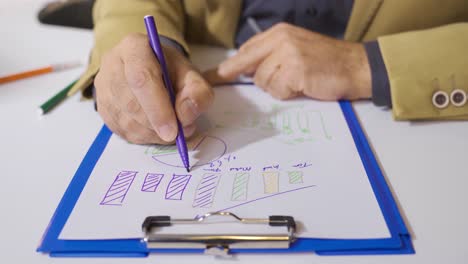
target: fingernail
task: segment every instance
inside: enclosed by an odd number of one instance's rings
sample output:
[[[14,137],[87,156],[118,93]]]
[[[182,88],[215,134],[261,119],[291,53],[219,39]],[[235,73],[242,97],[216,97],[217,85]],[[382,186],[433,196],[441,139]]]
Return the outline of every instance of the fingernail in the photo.
[[[181,110],[182,116],[178,118],[182,118],[180,119],[183,120],[183,124],[189,124],[193,122],[197,119],[200,114],[197,108],[191,99],[185,99],[182,103],[181,108]]]
[[[163,140],[167,142],[173,141],[176,138],[177,134],[177,130],[174,126],[167,124],[158,127],[158,134],[161,138]]]

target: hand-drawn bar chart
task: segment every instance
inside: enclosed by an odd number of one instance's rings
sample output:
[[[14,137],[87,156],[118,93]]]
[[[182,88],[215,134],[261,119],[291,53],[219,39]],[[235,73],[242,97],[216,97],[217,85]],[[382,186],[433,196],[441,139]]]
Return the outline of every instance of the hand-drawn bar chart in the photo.
[[[204,174],[197,187],[195,193],[194,201],[192,205],[194,207],[209,208],[212,206],[221,174],[208,173]]]
[[[235,174],[235,175],[233,183],[232,193],[231,197],[231,201],[244,201],[247,199],[248,193],[248,186],[250,174],[246,172],[239,172]]]
[[[119,206],[123,205],[124,200],[138,172],[136,171],[121,171],[116,177],[104,196],[99,205],[106,205]]]
[[[279,172],[263,172],[262,175],[263,175],[264,189],[264,193],[266,194],[270,194],[279,192]]]
[[[151,173],[147,173],[147,174],[144,180],[141,190],[143,192],[156,192],[157,189],[164,175],[165,174]]]
[[[182,200],[183,195],[186,188],[191,178],[191,175],[179,175],[173,174],[173,175],[166,189],[165,198],[167,200]]]

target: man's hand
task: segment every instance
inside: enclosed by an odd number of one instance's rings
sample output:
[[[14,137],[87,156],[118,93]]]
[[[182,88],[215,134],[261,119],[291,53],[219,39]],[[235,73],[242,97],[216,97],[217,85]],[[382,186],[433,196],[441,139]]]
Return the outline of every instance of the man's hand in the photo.
[[[231,80],[242,74],[253,75],[255,84],[277,98],[286,99],[301,95],[305,95],[319,100],[358,99],[371,97],[371,76],[366,53],[362,44],[343,41],[327,37],[301,28],[286,24],[279,24],[266,31],[256,35],[241,46],[238,53],[219,65],[218,74],[222,79]]]
[[[177,135],[176,114],[184,128],[184,134],[188,137],[194,133],[195,129],[194,120],[211,105],[214,95],[210,85],[203,78],[199,73],[179,51],[171,47],[164,47],[164,52],[173,84],[176,94],[175,113],[162,78],[162,71],[145,35],[139,34],[130,34],[114,48],[103,56],[100,70],[95,79],[96,96],[98,111],[106,124],[112,131],[132,143],[143,144],[153,143],[166,144],[173,141]]]

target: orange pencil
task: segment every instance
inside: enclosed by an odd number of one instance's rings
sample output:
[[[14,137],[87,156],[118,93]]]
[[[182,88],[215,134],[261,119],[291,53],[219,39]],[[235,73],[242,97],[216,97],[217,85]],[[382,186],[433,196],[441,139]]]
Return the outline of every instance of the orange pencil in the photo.
[[[73,68],[82,65],[78,62],[69,62],[71,63],[55,64],[45,67],[33,70],[23,72],[7,76],[1,77],[0,78],[0,84],[3,84],[9,82],[18,80],[35,76],[48,73],[65,70]]]

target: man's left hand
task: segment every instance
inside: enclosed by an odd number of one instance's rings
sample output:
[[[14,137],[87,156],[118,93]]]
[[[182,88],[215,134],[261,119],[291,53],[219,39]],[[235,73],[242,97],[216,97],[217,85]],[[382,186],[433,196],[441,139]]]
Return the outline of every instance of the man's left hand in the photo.
[[[346,99],[353,100],[371,97],[371,75],[366,53],[363,44],[339,40],[328,37],[294,26],[282,23],[275,26],[268,30],[253,37],[241,46],[237,54],[220,64],[218,74],[222,79],[231,80],[242,74],[247,75],[253,75],[254,83],[273,96],[280,99],[287,99],[302,95],[321,100],[333,100]]]

